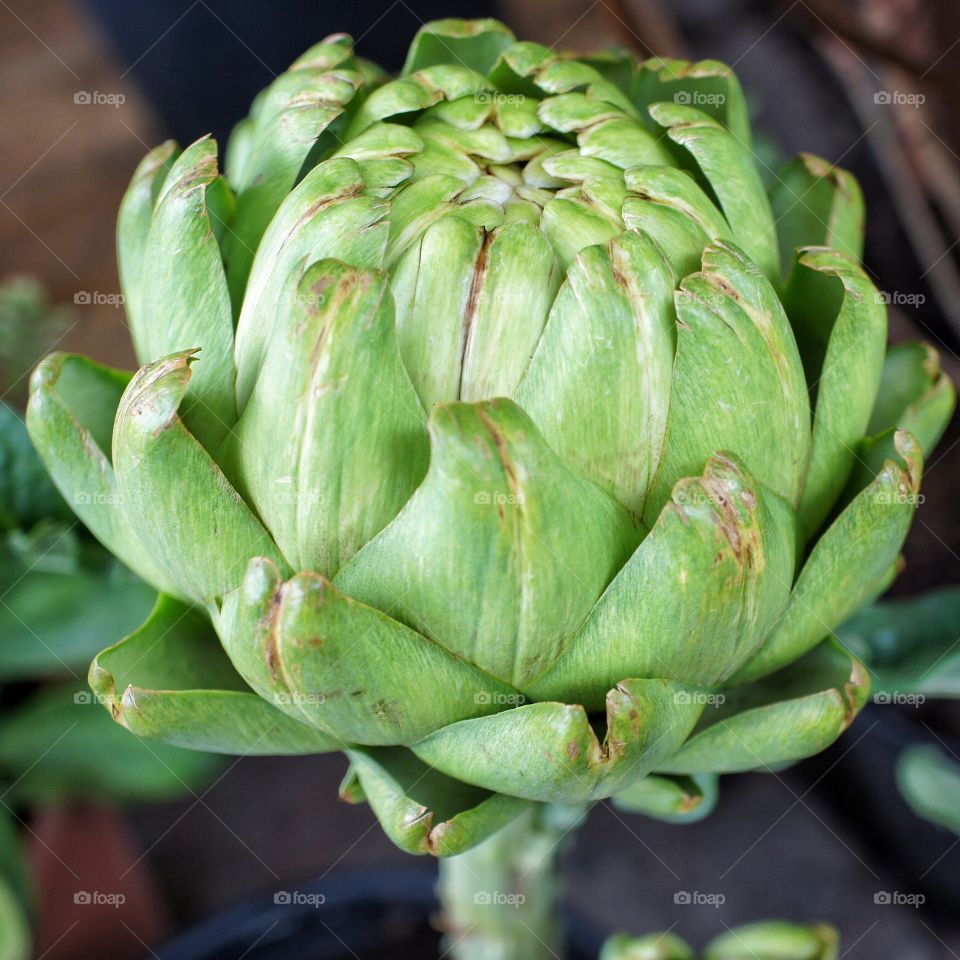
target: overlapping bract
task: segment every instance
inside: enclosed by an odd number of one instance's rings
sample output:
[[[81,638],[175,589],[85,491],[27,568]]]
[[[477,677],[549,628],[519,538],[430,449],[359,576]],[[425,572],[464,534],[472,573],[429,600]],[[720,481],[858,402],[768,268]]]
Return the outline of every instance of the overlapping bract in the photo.
[[[806,155],[788,166],[768,195],[753,155],[743,95],[731,70],[716,62],[644,61],[613,54],[576,59],[516,39],[496,21],[440,21],[420,30],[401,78],[390,80],[353,55],[348,37],[334,37],[311,49],[260,96],[230,142],[222,176],[213,141],[159,147],[141,163],[121,209],[118,234],[122,282],[141,370],[132,377],[77,356],[52,355],[35,374],[29,428],[53,475],[91,531],[164,594],[145,627],[98,657],[90,679],[130,730],[188,746],[239,753],[345,750],[353,760],[343,795],[370,801],[390,835],[406,849],[451,855],[476,843],[532,802],[617,798],[620,805],[671,818],[707,808],[716,773],[779,766],[822,749],[852,721],[869,688],[864,668],[830,638],[833,628],[889,584],[917,501],[921,464],[952,412],[953,390],[929,348],[912,344],[887,353],[884,303],[858,262],[864,210],[850,174]],[[207,609],[214,636],[192,606]]]

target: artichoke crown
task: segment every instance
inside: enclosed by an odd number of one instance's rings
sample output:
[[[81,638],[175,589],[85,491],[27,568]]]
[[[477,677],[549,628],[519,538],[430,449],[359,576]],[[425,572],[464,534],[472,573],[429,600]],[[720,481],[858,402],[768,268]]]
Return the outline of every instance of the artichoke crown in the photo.
[[[93,533],[164,594],[148,623],[95,661],[90,680],[131,730],[199,748],[244,752],[348,751],[353,763],[344,794],[369,799],[395,840],[410,849],[458,853],[534,801],[581,802],[606,795],[661,816],[693,809],[710,794],[714,773],[780,765],[821,749],[847,726],[867,695],[865,669],[829,637],[847,615],[890,583],[916,503],[922,460],[952,412],[953,390],[924,344],[886,350],[886,307],[860,264],[864,203],[850,173],[803,155],[775,176],[758,167],[739,81],[723,63],[558,54],[490,21],[436,21],[418,32],[402,74],[393,80],[357,56],[341,34],[312,47],[261,94],[228,143],[222,175],[214,141],[161,145],[141,162],[122,204],[117,231],[121,280],[140,370],[132,376],[72,355],[52,355],[34,374],[30,431],[56,481]]]

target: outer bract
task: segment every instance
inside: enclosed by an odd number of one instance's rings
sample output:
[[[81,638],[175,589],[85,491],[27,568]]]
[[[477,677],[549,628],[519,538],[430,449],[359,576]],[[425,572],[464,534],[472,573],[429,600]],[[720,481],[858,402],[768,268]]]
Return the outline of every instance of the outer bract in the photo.
[[[392,80],[354,56],[349,38],[337,35],[312,48],[260,95],[230,141],[221,175],[214,141],[157,147],[138,168],[120,211],[118,238],[123,290],[141,369],[132,376],[74,355],[51,355],[34,374],[29,429],[57,483],[94,534],[163,594],[145,626],[96,658],[90,680],[120,722],[140,734],[202,749],[245,754],[345,750],[353,761],[343,795],[370,802],[390,836],[405,849],[446,855],[466,850],[536,801],[579,803],[616,795],[621,806],[675,819],[707,810],[718,772],[777,768],[825,748],[853,719],[868,693],[866,670],[830,637],[834,628],[889,584],[916,505],[922,461],[950,417],[954,392],[927,346],[886,347],[885,305],[860,265],[862,197],[851,175],[809,155],[795,160],[765,192],[737,79],[725,65],[599,55],[578,59],[515,38],[497,21],[439,21],[419,31],[402,76]]]

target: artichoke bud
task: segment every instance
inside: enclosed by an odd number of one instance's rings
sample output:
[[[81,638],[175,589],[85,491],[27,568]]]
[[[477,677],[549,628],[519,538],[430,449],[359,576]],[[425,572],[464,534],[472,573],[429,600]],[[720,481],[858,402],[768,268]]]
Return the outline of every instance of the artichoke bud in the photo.
[[[230,140],[223,176],[213,140],[159,147],[138,167],[120,210],[117,254],[141,371],[131,376],[78,358],[51,357],[33,381],[28,423],[34,443],[80,517],[109,548],[168,595],[141,630],[102,656],[98,682],[130,685],[118,719],[150,735],[207,748],[347,749],[361,788],[392,838],[414,852],[461,853],[535,802],[585,803],[604,796],[655,816],[690,820],[711,808],[717,772],[780,766],[824,748],[851,722],[868,689],[862,665],[827,639],[831,630],[889,583],[917,502],[921,466],[954,408],[954,391],[929,347],[908,344],[885,354],[885,305],[859,264],[863,202],[850,174],[806,155],[791,163],[768,198],[753,155],[744,97],[731,69],[715,62],[635,61],[620,52],[580,58],[518,40],[497,21],[441,21],[423,26],[397,79],[354,57],[350,38],[336,35],[311,48],[261,94]],[[204,688],[185,688],[176,664],[205,628],[200,613],[179,625],[187,602],[208,613],[218,637]]]

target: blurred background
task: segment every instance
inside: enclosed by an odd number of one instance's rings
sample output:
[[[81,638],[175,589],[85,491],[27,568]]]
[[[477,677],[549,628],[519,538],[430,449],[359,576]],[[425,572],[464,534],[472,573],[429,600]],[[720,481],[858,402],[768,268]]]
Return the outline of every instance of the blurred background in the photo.
[[[361,54],[395,70],[420,23],[439,16],[500,16],[521,36],[561,49],[624,45],[639,54],[722,59],[737,69],[753,112],[761,168],[769,178],[799,149],[814,152],[853,171],[864,187],[868,212],[866,266],[890,304],[891,339],[924,339],[938,347],[947,373],[960,380],[960,110],[960,4],[949,0],[461,0],[332,0],[328,2],[217,0],[0,0],[0,362],[5,403],[22,408],[29,369],[51,348],[77,350],[116,366],[133,367],[116,270],[113,221],[122,194],[141,155],[167,136],[185,143],[211,131],[221,142],[255,94],[309,45],[330,32],[350,32]],[[725,778],[716,813],[702,824],[674,828],[598,805],[568,854],[568,899],[582,929],[646,931],[673,928],[698,944],[738,923],[768,917],[831,921],[843,931],[844,957],[916,959],[960,957],[960,813],[942,781],[946,808],[932,823],[917,816],[894,785],[894,760],[903,746],[919,743],[960,761],[960,711],[956,702],[875,702],[829,753],[783,773]],[[46,793],[40,805],[12,788],[31,772],[27,760],[73,749],[63,726],[30,723],[23,772],[0,775],[0,799],[27,845],[39,929],[36,955],[56,960],[174,956],[160,950],[169,937],[224,908],[309,884],[330,896],[346,881],[372,886],[402,867],[406,890],[429,889],[431,864],[410,861],[383,837],[368,809],[338,802],[341,757],[230,760],[204,771],[163,762],[182,798],[116,809],[138,791]],[[960,584],[960,428],[953,424],[926,470],[923,495],[894,597]],[[0,671],[0,708],[21,702],[26,674]],[[941,626],[941,669],[959,651],[960,617]],[[674,903],[677,890],[723,894],[721,907]],[[85,901],[77,892],[101,890],[123,895],[123,903]],[[80,661],[64,665],[73,690],[84,690]],[[350,931],[332,923],[334,934],[354,957]]]

